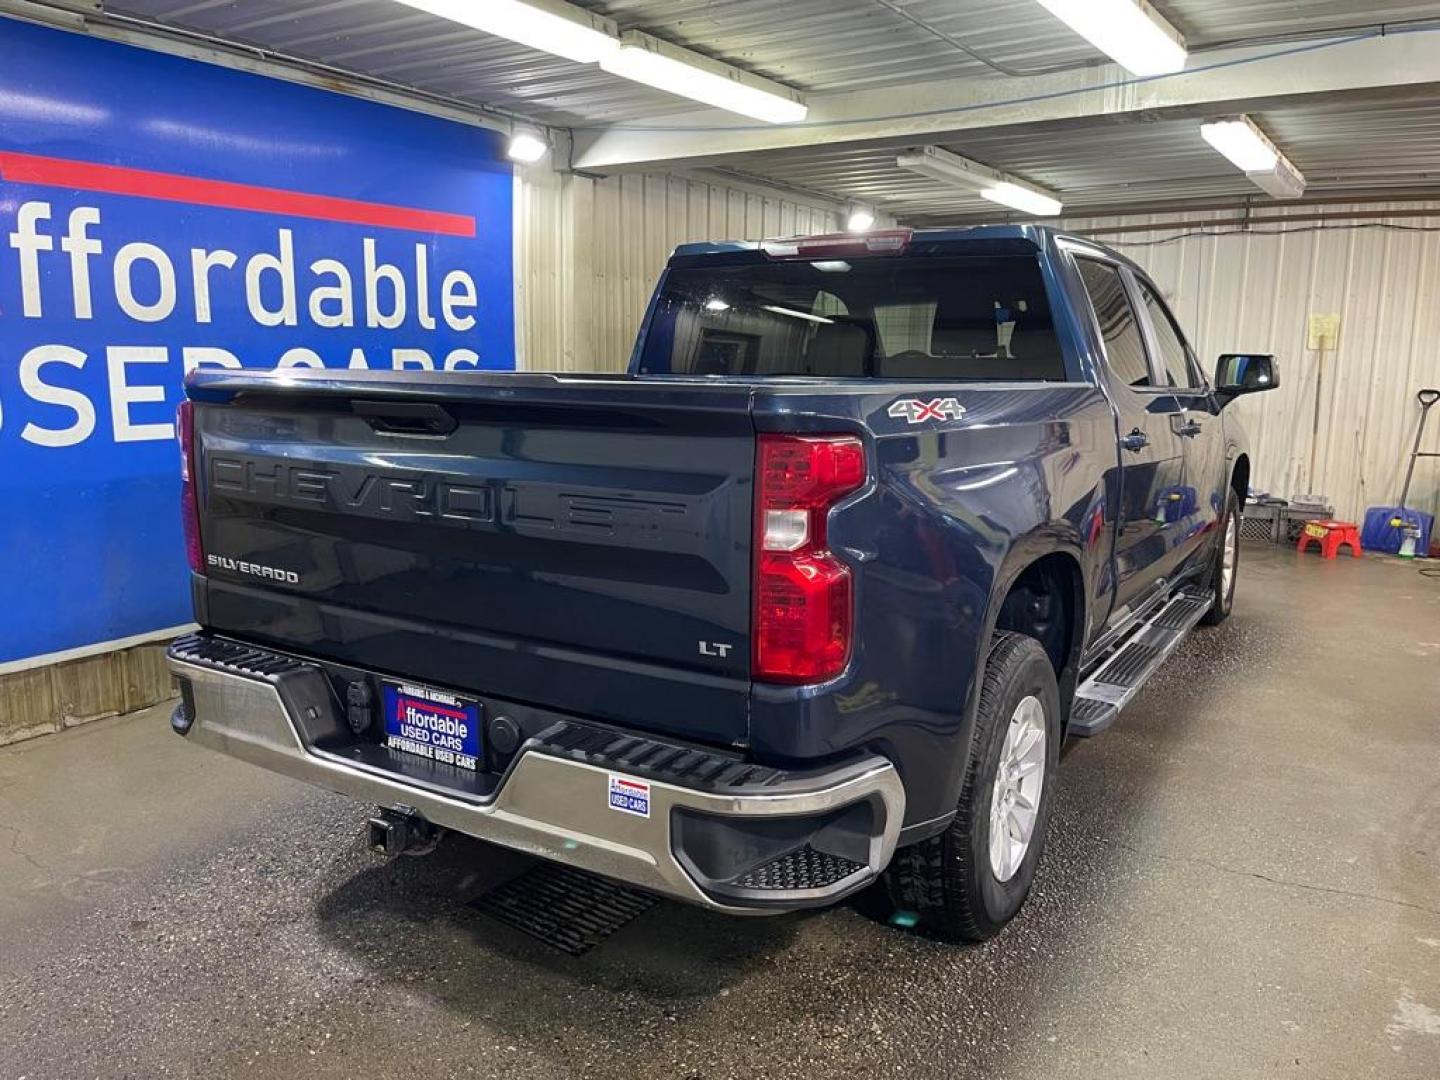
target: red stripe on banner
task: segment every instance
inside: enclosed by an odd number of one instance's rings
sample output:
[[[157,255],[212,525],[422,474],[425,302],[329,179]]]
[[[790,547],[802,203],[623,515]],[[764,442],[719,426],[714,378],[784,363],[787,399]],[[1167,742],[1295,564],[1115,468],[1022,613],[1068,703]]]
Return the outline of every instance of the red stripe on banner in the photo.
[[[472,238],[476,235],[475,220],[472,216],[396,206],[188,176],[28,154],[0,151],[0,178],[14,182],[63,187],[202,205]]]

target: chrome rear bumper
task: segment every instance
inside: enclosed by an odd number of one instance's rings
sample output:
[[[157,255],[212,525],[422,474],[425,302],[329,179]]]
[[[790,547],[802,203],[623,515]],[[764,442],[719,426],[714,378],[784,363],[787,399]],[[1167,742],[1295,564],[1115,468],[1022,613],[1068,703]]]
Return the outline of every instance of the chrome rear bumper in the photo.
[[[411,783],[395,775],[307,747],[274,679],[257,672],[240,672],[197,659],[195,649],[172,650],[167,663],[184,690],[185,723],[175,725],[191,742],[374,805],[410,807],[435,825],[718,910],[753,914],[828,904],[874,880],[892,857],[904,814],[904,789],[893,764],[875,755],[821,773],[799,775],[762,787],[708,790],[641,773],[631,774],[589,754],[586,761],[531,738],[514,758],[494,795],[486,802]],[[737,841],[756,828],[787,838],[793,849],[737,873],[708,877],[707,869],[733,856]],[[609,809],[609,786],[614,775],[649,785],[649,815],[641,816]],[[846,858],[826,851],[830,836],[839,836]],[[307,664],[290,657],[292,671]],[[807,821],[814,821],[819,832],[807,833]]]

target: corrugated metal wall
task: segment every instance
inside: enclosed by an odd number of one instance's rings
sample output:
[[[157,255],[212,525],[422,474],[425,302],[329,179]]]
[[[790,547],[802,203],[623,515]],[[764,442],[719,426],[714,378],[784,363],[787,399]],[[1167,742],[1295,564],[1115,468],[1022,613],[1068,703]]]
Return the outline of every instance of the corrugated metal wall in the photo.
[[[534,371],[622,371],[659,271],[675,245],[688,241],[746,239],[835,231],[841,223],[833,207],[812,206],[775,195],[668,175],[627,175],[596,179],[532,169],[516,180],[516,276],[517,345],[522,369]]]
[[[1287,213],[1375,213],[1375,218],[1255,224],[1252,228],[1175,226],[1154,218],[1155,232],[1106,235],[1106,226],[1150,224],[1145,218],[1093,219],[1066,223],[1125,252],[1152,272],[1207,366],[1224,351],[1274,352],[1281,360],[1282,388],[1234,403],[1251,436],[1254,453],[1253,484],[1283,496],[1312,491],[1328,495],[1341,515],[1357,520],[1367,506],[1396,502],[1420,410],[1413,399],[1418,388],[1440,386],[1440,204],[1305,207]],[[1339,314],[1338,348],[1324,355],[1315,477],[1309,471],[1319,354],[1306,348],[1310,314]],[[1408,502],[1417,508],[1440,513],[1440,461],[1421,459]],[[1433,415],[1425,449],[1440,450],[1440,412]],[[1435,217],[1383,218],[1381,210],[1434,211]],[[1188,221],[1236,217],[1233,211],[1186,215]]]

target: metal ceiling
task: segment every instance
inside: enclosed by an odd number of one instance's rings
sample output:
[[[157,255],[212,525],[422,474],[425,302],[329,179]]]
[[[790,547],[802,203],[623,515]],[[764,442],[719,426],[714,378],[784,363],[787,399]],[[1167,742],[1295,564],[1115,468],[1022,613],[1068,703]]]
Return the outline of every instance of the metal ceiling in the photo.
[[[1258,189],[1200,138],[1198,118],[1175,118],[1139,122],[1098,119],[1060,124],[984,129],[943,144],[947,149],[1061,192],[1068,213],[1105,211],[1151,202],[1168,203],[1259,196]],[[1423,102],[1313,106],[1256,113],[1255,118],[1306,176],[1309,196],[1384,190],[1440,191],[1440,103],[1432,98]],[[973,195],[896,167],[896,147],[758,154],[747,158],[735,172],[797,189],[874,203],[907,222],[1002,215],[1001,209]]]
[[[1024,86],[1023,73],[1096,63],[1104,58],[1031,0],[573,0],[614,19],[802,89],[812,96],[952,77],[990,76]],[[388,0],[324,0],[298,5],[288,0],[103,0],[106,15],[155,23],[480,106],[503,109],[555,126],[587,127],[688,111],[694,106],[648,88],[459,26]],[[1100,119],[973,131],[946,148],[1062,192],[1069,213],[1153,201],[1175,202],[1256,195],[1256,189],[1201,141],[1196,120],[1167,117],[1137,120]],[[1440,103],[1431,100],[1367,100],[1266,110],[1256,117],[1308,178],[1311,194],[1372,189],[1440,189]],[[996,214],[997,207],[894,167],[895,149],[860,146],[752,153],[729,167],[748,178],[840,199],[872,201],[904,221]],[[1301,37],[1352,28],[1440,19],[1440,3],[1397,0],[1367,4],[1346,0],[1155,0],[1155,5],[1185,36],[1192,51],[1252,39]]]
[[[622,29],[642,29],[814,94],[903,84],[909,81],[995,73],[994,65],[1021,72],[1098,62],[1105,58],[1031,0],[571,0],[615,18]],[[518,46],[388,0],[321,0],[300,5],[288,0],[105,0],[104,10],[298,57],[476,104],[516,110],[541,121],[562,126],[644,118],[692,108],[688,103],[599,71]],[[1440,17],[1440,3],[1405,0],[1368,4],[1338,0],[1164,0],[1155,4],[1185,35],[1192,50],[1259,36],[1291,36]]]

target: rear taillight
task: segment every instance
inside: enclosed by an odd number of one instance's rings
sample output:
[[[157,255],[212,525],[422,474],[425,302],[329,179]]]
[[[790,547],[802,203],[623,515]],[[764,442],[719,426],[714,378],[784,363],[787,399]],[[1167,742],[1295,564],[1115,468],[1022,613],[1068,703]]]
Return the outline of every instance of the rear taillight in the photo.
[[[863,485],[866,475],[865,453],[858,437],[760,435],[758,444],[755,510],[755,556],[753,674],[759,680],[808,684],[832,678],[843,670],[850,654],[853,614],[853,585],[850,569],[828,551],[826,531],[829,509],[842,497]]]
[[[200,532],[196,482],[197,476],[194,436],[193,405],[191,401],[185,400],[180,403],[177,413],[176,430],[180,448],[181,466],[181,513],[187,558],[191,571],[203,574],[204,558]]]

